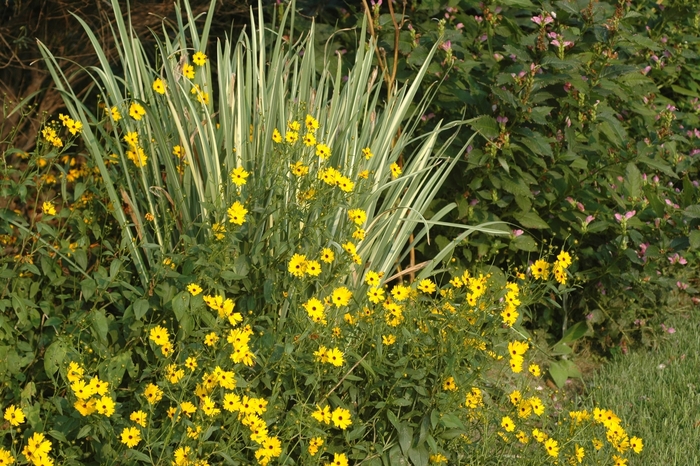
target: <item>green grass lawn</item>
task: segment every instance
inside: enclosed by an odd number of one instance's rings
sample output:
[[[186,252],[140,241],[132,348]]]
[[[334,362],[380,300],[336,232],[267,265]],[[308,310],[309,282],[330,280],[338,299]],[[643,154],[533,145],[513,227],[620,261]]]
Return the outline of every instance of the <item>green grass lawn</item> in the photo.
[[[646,465],[676,465],[683,466],[700,465],[700,316],[692,313],[683,316],[679,315],[670,318],[666,325],[675,329],[675,333],[669,334],[656,350],[639,350],[626,355],[618,355],[602,367],[592,380],[588,404],[613,408],[624,421],[630,436],[642,437],[645,445],[643,452],[633,464]]]

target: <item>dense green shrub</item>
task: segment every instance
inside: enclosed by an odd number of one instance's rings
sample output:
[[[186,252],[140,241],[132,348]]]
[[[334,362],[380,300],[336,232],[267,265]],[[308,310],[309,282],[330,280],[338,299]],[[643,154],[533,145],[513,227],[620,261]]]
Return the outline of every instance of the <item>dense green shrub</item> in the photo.
[[[3,207],[7,245],[17,252],[14,262],[3,259],[2,275],[11,283],[0,294],[3,339],[22,352],[7,361],[23,369],[0,373],[3,416],[0,462],[40,465],[137,463],[186,465],[267,463],[345,465],[350,461],[372,465],[426,464],[531,464],[588,459],[621,464],[644,448],[641,439],[629,435],[611,409],[567,412],[565,419],[549,402],[540,366],[549,356],[518,323],[522,306],[555,299],[570,277],[571,255],[558,249],[556,259],[538,258],[530,274],[491,267],[468,271],[447,257],[455,245],[474,232],[499,232],[471,225],[430,260],[402,270],[403,260],[432,226],[460,227],[441,221],[454,205],[428,216],[434,196],[458,159],[444,156],[456,133],[438,146],[438,138],[460,125],[452,122],[420,135],[414,132],[428,99],[411,110],[410,104],[437,48],[432,49],[413,84],[393,88],[382,110],[377,107],[382,87],[371,66],[375,49],[361,29],[360,49],[344,83],[341,69],[317,68],[311,33],[294,43],[285,43],[284,26],[271,33],[260,18],[237,43],[219,42],[215,61],[203,52],[214,3],[200,35],[191,12],[179,17],[174,39],[165,34],[153,65],[115,2],[115,39],[120,45],[124,77],[115,77],[94,36],[90,36],[102,65],[90,70],[104,102],[94,113],[69,85],[49,50],[41,48],[70,113],[45,125],[35,154],[4,153],[2,188],[12,202],[32,195],[36,200],[26,216]],[[564,354],[586,328],[580,324],[568,330],[556,350]],[[576,367],[560,360],[551,372],[560,384]]]
[[[699,130],[698,12],[687,1],[643,2],[568,0],[555,2],[505,1],[484,2],[476,1],[434,1],[409,3],[402,20],[399,5],[395,6],[399,31],[395,31],[386,5],[371,7],[375,30],[385,51],[388,71],[393,69],[393,50],[398,50],[397,81],[410,80],[414,69],[425,61],[427,50],[437,42],[442,49],[429,68],[429,73],[441,82],[433,108],[424,116],[426,128],[443,117],[478,116],[469,122],[481,137],[461,155],[461,163],[439,195],[444,202],[457,202],[456,219],[469,223],[502,220],[509,222],[507,239],[475,235],[455,249],[455,258],[464,264],[480,263],[528,266],[531,253],[544,249],[565,247],[578,257],[572,298],[563,306],[532,307],[525,318],[533,328],[548,329],[555,337],[573,321],[587,321],[597,341],[605,346],[624,340],[653,343],[653,328],[642,323],[660,311],[670,290],[695,293],[696,288],[672,278],[681,258],[693,263],[700,245],[698,172]],[[447,232],[435,242],[442,246],[453,233]],[[352,15],[344,16],[347,25],[352,24]],[[427,256],[433,250],[424,245]]]

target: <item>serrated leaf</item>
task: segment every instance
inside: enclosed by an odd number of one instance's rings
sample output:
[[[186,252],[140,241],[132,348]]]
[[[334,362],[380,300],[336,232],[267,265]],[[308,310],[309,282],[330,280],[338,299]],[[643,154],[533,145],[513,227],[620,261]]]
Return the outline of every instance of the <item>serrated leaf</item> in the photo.
[[[692,230],[689,235],[689,239],[690,247],[693,249],[700,249],[700,230]]]
[[[471,126],[473,130],[477,132],[484,137],[488,139],[492,139],[498,137],[500,133],[500,129],[496,121],[493,117],[487,115],[483,115],[466,121]]]
[[[629,163],[626,168],[626,176],[624,182],[624,184],[627,189],[629,196],[635,198],[640,198],[642,193],[642,177],[640,171],[634,163]]]
[[[678,178],[678,177],[671,167],[671,166],[660,160],[650,158],[646,156],[641,156],[636,159],[640,162],[645,164],[650,167],[663,172],[668,175],[674,178]]]
[[[527,228],[538,229],[550,229],[549,225],[537,214],[533,211],[525,213],[519,213],[513,214],[514,218],[523,226]]]
[[[683,212],[684,215],[689,218],[700,218],[700,205],[692,205],[687,207],[686,207]]]
[[[530,116],[535,123],[542,125],[546,125],[548,122],[546,117],[550,115],[551,111],[554,107],[541,106],[543,107],[535,107],[531,109]]]

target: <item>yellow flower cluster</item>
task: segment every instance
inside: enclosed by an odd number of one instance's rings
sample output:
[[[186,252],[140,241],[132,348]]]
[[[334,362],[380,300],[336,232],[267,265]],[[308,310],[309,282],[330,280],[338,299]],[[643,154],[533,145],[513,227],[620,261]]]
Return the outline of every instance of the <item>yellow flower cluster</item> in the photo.
[[[159,346],[163,355],[168,357],[172,354],[174,349],[167,329],[159,325],[154,327],[150,330],[149,339]]]
[[[535,279],[543,280],[547,280],[551,270],[557,282],[561,284],[566,284],[568,277],[566,270],[572,263],[572,259],[569,253],[562,250],[557,256],[557,260],[552,264],[548,263],[546,260],[540,259],[534,262],[530,267],[530,272]]]
[[[109,383],[102,380],[96,375],[87,380],[84,377],[84,370],[77,362],[71,361],[67,369],[67,377],[70,383],[70,387],[73,394],[77,399],[74,405],[75,409],[83,416],[88,416],[96,412],[107,417],[111,417],[115,411],[115,401],[109,394]]]
[[[124,135],[123,140],[128,144],[128,149],[126,153],[127,158],[133,162],[136,167],[140,168],[145,167],[148,158],[143,149],[139,144],[139,137],[137,132],[128,132]]]

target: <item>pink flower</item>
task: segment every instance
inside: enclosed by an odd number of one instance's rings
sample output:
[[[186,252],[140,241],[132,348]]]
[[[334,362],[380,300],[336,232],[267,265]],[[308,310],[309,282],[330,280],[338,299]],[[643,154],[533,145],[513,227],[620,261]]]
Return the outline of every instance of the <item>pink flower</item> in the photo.
[[[595,216],[591,215],[590,215],[588,216],[587,216],[584,223],[587,225],[591,223],[594,219],[595,221]]]
[[[520,236],[524,233],[523,230],[517,229],[516,230],[512,230],[512,234],[514,238],[516,238]]]
[[[451,50],[451,42],[450,40],[446,40],[440,47],[444,50],[447,51]]]

